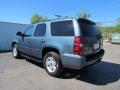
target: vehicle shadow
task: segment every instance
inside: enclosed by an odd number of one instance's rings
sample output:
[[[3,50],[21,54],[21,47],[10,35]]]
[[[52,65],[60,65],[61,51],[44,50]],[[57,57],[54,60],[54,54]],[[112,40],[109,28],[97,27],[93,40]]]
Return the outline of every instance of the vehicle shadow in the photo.
[[[85,69],[79,70],[74,70],[68,69],[64,69],[63,74],[58,78],[61,79],[74,79],[85,82],[96,85],[106,85],[110,83],[113,83],[119,80],[120,78],[120,64],[111,63],[111,62],[102,61],[92,66],[84,68]],[[37,65],[39,67],[44,69],[43,65],[42,63],[38,63],[30,60],[26,60],[32,64]]]
[[[61,79],[65,79],[76,78],[74,79],[78,80],[89,83],[96,85],[107,85],[108,83],[112,83],[118,81],[120,78],[120,65],[118,64],[107,62],[103,61],[93,66],[89,67],[86,68],[80,71],[75,70],[71,70],[65,71],[63,77],[62,75]]]

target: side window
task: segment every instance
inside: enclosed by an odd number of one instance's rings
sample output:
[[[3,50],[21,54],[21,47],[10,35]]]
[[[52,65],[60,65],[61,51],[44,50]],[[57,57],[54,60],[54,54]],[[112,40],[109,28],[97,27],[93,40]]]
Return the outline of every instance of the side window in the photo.
[[[36,27],[34,34],[34,36],[38,37],[41,36],[45,36],[46,32],[46,24],[38,24]]]
[[[73,22],[70,20],[66,20],[68,21],[60,21],[51,23],[51,35],[54,36],[74,36],[74,31]]]
[[[31,37],[33,32],[34,26],[30,26],[29,28],[25,30],[24,34],[25,34]]]

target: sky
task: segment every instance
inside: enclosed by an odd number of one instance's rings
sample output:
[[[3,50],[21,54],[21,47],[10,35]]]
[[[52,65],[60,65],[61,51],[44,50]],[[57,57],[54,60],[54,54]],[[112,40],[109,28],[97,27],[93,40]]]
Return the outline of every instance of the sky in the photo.
[[[91,14],[91,18],[90,19],[94,21],[101,22],[105,22],[112,21],[119,17],[120,17],[120,0],[1,0],[0,5],[0,21],[9,22],[19,23],[28,24],[30,23],[30,18],[31,20],[32,15],[37,14],[46,16],[50,18],[55,18],[56,13],[57,15],[68,16],[75,17],[77,12],[85,10],[89,12]]]

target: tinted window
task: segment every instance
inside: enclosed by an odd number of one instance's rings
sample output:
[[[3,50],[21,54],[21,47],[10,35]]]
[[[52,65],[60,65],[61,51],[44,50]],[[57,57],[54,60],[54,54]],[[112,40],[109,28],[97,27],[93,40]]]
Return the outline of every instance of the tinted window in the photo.
[[[44,36],[46,32],[46,24],[38,24],[36,27],[35,31],[34,36]]]
[[[26,29],[24,33],[29,36],[32,36],[34,26],[31,26],[27,29]]]
[[[82,31],[82,35],[86,37],[93,37],[98,35],[99,33],[100,35],[100,32],[97,27],[96,25],[92,25],[81,23],[80,24],[80,30]]]
[[[55,22],[51,23],[51,35],[54,36],[74,36],[74,30],[73,23],[70,19],[69,21],[63,21]]]

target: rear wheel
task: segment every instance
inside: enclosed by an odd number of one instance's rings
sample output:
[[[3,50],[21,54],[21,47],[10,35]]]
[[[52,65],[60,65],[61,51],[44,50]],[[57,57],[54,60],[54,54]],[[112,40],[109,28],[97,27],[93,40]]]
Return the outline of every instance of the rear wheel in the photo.
[[[62,69],[62,64],[61,63],[59,54],[58,54],[54,52],[49,52],[45,55],[44,60],[44,67],[47,73],[52,76],[57,77],[61,75],[62,71],[63,67]]]
[[[20,56],[20,51],[19,53],[17,44],[13,44],[12,49],[12,53],[14,58],[18,59],[22,56]]]

